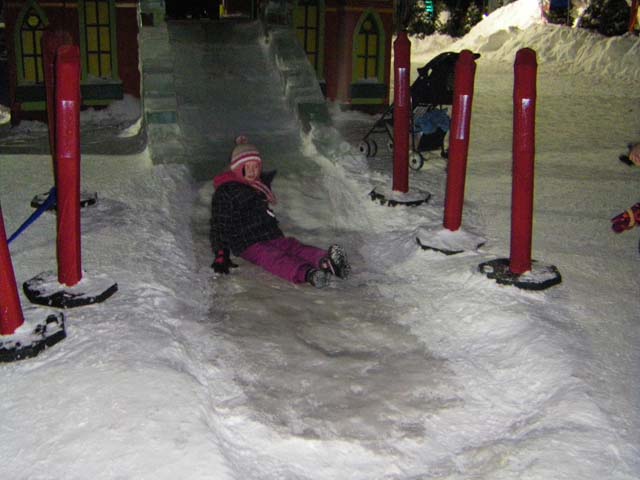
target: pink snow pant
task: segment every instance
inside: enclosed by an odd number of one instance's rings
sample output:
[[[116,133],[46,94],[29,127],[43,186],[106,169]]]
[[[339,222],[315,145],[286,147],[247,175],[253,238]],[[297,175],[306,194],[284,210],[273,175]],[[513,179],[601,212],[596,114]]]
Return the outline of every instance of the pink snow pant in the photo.
[[[306,279],[306,274],[309,269],[319,267],[320,260],[327,255],[327,251],[316,247],[303,244],[293,237],[283,237],[272,240],[256,243],[247,248],[240,256],[242,258],[261,267],[267,271],[279,277],[294,283],[303,283]]]

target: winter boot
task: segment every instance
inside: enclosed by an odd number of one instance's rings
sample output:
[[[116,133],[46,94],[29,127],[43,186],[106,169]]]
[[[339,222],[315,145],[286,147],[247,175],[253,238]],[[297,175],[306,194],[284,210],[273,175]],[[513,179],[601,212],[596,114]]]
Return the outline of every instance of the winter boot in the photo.
[[[324,270],[340,278],[345,279],[350,275],[351,267],[347,259],[346,253],[342,247],[336,244],[334,244],[329,247],[326,257],[321,260],[321,265]]]
[[[312,285],[317,288],[323,288],[327,286],[329,282],[328,273],[323,270],[314,268],[310,268],[306,274],[306,282]]]

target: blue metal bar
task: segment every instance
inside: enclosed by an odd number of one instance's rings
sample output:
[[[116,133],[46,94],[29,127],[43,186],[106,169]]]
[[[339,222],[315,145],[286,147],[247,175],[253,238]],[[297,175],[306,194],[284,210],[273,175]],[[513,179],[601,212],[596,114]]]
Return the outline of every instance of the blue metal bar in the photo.
[[[36,219],[40,217],[44,211],[48,210],[51,206],[55,204],[56,200],[56,188],[54,185],[50,190],[46,199],[29,217],[9,238],[7,242],[9,244],[16,238],[33,223]]]

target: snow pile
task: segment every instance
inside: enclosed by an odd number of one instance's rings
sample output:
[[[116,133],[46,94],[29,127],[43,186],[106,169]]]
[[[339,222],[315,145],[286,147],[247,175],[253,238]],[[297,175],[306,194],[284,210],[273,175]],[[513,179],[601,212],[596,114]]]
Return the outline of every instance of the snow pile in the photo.
[[[132,122],[140,117],[141,109],[140,100],[126,93],[122,99],[110,103],[106,108],[100,109],[89,108],[81,112],[81,122],[93,124],[118,123],[123,123]]]
[[[474,26],[464,38],[464,43],[468,45],[481,45],[487,43],[488,39],[500,32],[514,32],[520,30],[525,30],[535,25],[544,23],[539,0],[517,0],[502,7],[496,10],[489,15],[484,17],[479,23]]]
[[[481,41],[468,42],[466,38],[451,45],[456,48],[467,48],[479,52],[489,61],[513,62],[513,52],[526,47],[534,49],[537,53],[538,63],[545,68],[551,68],[560,73],[571,75],[578,75],[584,73],[615,77],[635,81],[640,80],[640,39],[635,36],[606,37],[588,30],[547,24],[536,25],[525,31],[500,31]]]
[[[260,147],[266,167],[280,170],[273,185],[280,201],[274,209],[286,233],[320,246],[338,241],[346,247],[354,268],[352,277],[321,290],[288,284],[241,260],[230,276],[214,276],[208,234],[212,182],[193,182],[184,166],[151,164],[148,152],[133,156],[83,156],[83,188],[100,194],[97,206],[82,210],[83,267],[89,276],[103,273],[118,282],[119,291],[104,304],[66,311],[68,338],[34,359],[0,367],[0,442],[5,450],[0,475],[13,479],[79,479],[292,480],[527,479],[632,480],[640,473],[637,365],[640,361],[638,231],[615,235],[609,230],[609,217],[637,200],[639,173],[615,160],[619,150],[639,133],[638,93],[619,96],[623,80],[610,76],[565,78],[548,68],[544,76],[545,101],[538,110],[537,126],[541,139],[536,158],[535,257],[558,265],[564,280],[559,287],[541,293],[499,286],[478,272],[479,263],[509,254],[512,73],[505,74],[502,47],[486,53],[478,71],[466,189],[462,236],[477,232],[487,244],[451,257],[419,249],[415,237],[429,233],[447,247],[454,239],[441,230],[447,162],[437,155],[410,176],[411,188],[432,192],[430,203],[416,208],[383,207],[367,198],[373,186],[391,184],[390,152],[366,159],[353,148],[377,117],[333,110],[336,130],[317,130],[302,138],[282,96],[277,74],[270,71],[250,22],[242,23],[240,36],[232,23],[179,23],[172,26],[180,67],[175,73],[181,120],[180,145],[225,158],[235,133],[246,133]],[[30,213],[29,200],[53,184],[49,156],[0,156],[3,213],[9,233]],[[45,214],[10,247],[18,283],[55,267],[55,215]],[[558,38],[558,55],[569,55],[573,42],[585,42],[596,55],[607,41],[568,29],[573,35]],[[542,27],[535,25],[513,36],[531,43]]]
[[[99,109],[91,107],[80,111],[80,123],[84,127],[130,126],[121,132],[122,137],[132,136],[138,133],[140,127],[141,111],[141,105],[140,100],[126,93],[122,99],[111,102],[106,108]],[[38,121],[23,120],[17,125],[11,127],[11,135],[18,137],[27,137],[33,133],[45,133],[49,130],[47,123]],[[0,108],[0,125],[4,114]],[[7,121],[9,120],[9,111],[6,109]]]
[[[518,0],[495,11],[476,25],[466,36],[458,40],[442,35],[436,35],[422,39],[412,39],[412,63],[423,64],[442,51],[459,51],[466,49],[481,53],[480,64],[488,61],[506,63],[505,67],[513,64],[515,52],[524,47],[536,50],[538,63],[542,70],[549,69],[566,75],[594,74],[621,78],[633,82],[640,80],[640,37],[630,35],[607,37],[585,29],[548,24],[543,20],[538,0]]]

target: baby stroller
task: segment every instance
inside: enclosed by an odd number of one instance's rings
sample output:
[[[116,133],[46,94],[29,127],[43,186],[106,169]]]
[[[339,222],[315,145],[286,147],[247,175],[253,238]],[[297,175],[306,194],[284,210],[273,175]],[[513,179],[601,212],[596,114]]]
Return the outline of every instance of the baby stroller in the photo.
[[[431,59],[426,65],[418,69],[419,76],[410,88],[412,112],[410,126],[411,132],[411,149],[408,163],[413,170],[420,170],[426,161],[421,152],[440,150],[441,157],[446,158],[448,153],[444,145],[444,139],[449,129],[450,119],[447,112],[447,107],[453,103],[455,68],[459,53],[455,52],[444,52]],[[359,151],[369,157],[374,157],[377,153],[377,144],[373,136],[382,133],[386,134],[388,148],[393,151],[393,104],[391,104],[374,124],[359,144]],[[479,58],[480,54],[475,53],[473,58]]]

